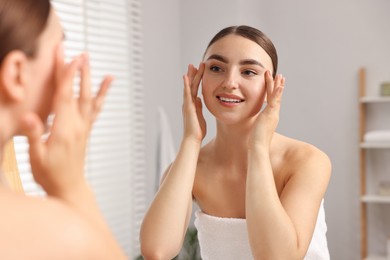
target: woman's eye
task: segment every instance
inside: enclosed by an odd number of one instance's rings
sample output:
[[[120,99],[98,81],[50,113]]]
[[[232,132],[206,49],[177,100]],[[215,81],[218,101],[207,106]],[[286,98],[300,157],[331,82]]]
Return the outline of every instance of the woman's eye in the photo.
[[[212,66],[211,65],[210,70],[214,72],[218,72],[221,71],[221,68],[217,66]]]
[[[244,70],[242,73],[245,75],[250,76],[256,75],[258,74],[254,71],[250,70]]]

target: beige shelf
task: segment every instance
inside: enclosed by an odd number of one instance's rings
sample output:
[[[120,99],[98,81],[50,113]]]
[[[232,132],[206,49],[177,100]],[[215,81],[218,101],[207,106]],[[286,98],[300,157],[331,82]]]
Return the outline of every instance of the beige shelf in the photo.
[[[388,260],[388,258],[387,257],[379,256],[370,256],[364,259],[365,260]]]
[[[367,203],[379,203],[390,204],[390,196],[376,195],[366,195],[361,197],[361,201]]]
[[[360,144],[360,147],[366,149],[390,149],[390,141],[385,141],[381,142],[377,141],[379,142],[364,142]]]
[[[390,96],[365,96],[360,98],[360,102],[365,103],[385,103],[389,102],[390,104]]]
[[[366,72],[365,68],[360,68],[359,73],[359,135],[361,142],[359,146],[359,163],[360,185],[360,199],[362,203],[360,210],[361,220],[360,224],[361,244],[361,260],[388,260],[389,258],[385,256],[376,256],[373,254],[369,254],[368,249],[369,240],[368,231],[369,227],[367,219],[368,212],[370,207],[367,205],[373,205],[371,204],[380,205],[386,207],[390,205],[390,196],[371,194],[367,194],[367,180],[374,178],[367,170],[367,160],[372,159],[371,157],[367,156],[369,149],[390,149],[390,140],[386,137],[381,140],[376,136],[376,139],[369,138],[366,140],[376,140],[374,141],[365,141],[367,136],[367,129],[369,129],[366,124],[370,122],[367,118],[373,116],[366,111],[372,105],[384,105],[383,109],[389,111],[390,106],[390,96],[371,95],[367,95],[366,90]],[[381,114],[378,116],[385,116],[387,119],[387,114]],[[372,252],[376,254],[380,252]]]

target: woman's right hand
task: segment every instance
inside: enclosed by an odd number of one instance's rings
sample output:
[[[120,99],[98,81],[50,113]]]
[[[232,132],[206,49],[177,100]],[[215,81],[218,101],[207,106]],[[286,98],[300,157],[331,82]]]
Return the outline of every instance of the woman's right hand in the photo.
[[[94,122],[102,107],[108,89],[112,81],[113,77],[105,77],[101,84],[100,89],[95,97],[92,94],[90,78],[90,74],[89,59],[87,54],[81,55],[68,64],[64,64],[63,51],[59,47],[56,56],[54,78],[55,76],[55,93],[53,98],[52,111],[55,116],[47,140],[43,141],[41,138],[44,133],[44,124],[35,113],[28,113],[25,118],[25,128],[29,143],[30,162],[33,175],[35,179],[49,195],[53,195],[59,197],[65,197],[79,188],[83,189],[86,183],[84,173],[86,149],[91,129]],[[75,77],[78,72],[80,73],[80,93],[78,97],[74,97],[73,88],[73,82]]]
[[[198,90],[203,74],[205,66],[202,62],[197,70],[191,63],[188,67],[187,74],[183,76],[184,82],[183,109],[184,133],[184,138],[189,138],[201,143],[206,134],[206,122],[203,115],[202,110],[202,103],[201,99],[197,96]]]

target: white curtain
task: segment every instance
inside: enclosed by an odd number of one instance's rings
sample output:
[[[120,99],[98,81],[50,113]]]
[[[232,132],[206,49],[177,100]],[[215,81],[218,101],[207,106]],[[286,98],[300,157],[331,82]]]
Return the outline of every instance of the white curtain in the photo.
[[[102,112],[94,126],[88,148],[86,171],[87,177],[95,192],[100,207],[110,227],[129,257],[133,258],[139,254],[139,244],[138,240],[140,224],[145,210],[145,174],[144,123],[142,77],[142,55],[141,0],[51,0],[62,22],[66,36],[65,45],[65,52],[68,60],[86,50],[90,53],[92,81],[96,91],[103,76],[109,73],[115,77]],[[24,137],[16,137],[15,142],[18,162],[25,191],[28,195],[44,195],[43,191],[33,180],[30,170],[27,151],[28,145]]]

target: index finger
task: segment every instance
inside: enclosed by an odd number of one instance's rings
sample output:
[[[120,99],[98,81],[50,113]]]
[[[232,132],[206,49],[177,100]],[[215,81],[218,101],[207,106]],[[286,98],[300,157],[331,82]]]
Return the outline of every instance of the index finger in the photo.
[[[80,77],[80,98],[81,102],[84,101],[89,101],[91,98],[91,83],[90,76],[91,78],[90,71],[89,57],[88,53],[85,53],[81,56],[82,60],[82,65]]]
[[[56,66],[58,66],[58,71],[56,71],[56,92],[54,98],[53,110],[58,110],[60,106],[68,103],[73,100],[73,81],[76,75],[76,73],[80,68],[80,63],[79,58],[75,58],[70,64],[66,65],[62,65],[58,59]]]
[[[272,97],[273,90],[274,86],[274,81],[271,73],[268,69],[265,73],[266,90],[267,98],[267,103],[269,103],[269,102]]]
[[[283,93],[285,81],[285,78],[281,75],[277,75],[275,78],[274,84],[273,91],[270,97],[269,96],[268,104],[275,107],[280,105],[281,99]]]
[[[191,83],[191,94],[194,99],[197,95],[197,94],[201,80],[202,79],[205,67],[205,64],[202,62],[199,66],[199,68],[196,74]]]

